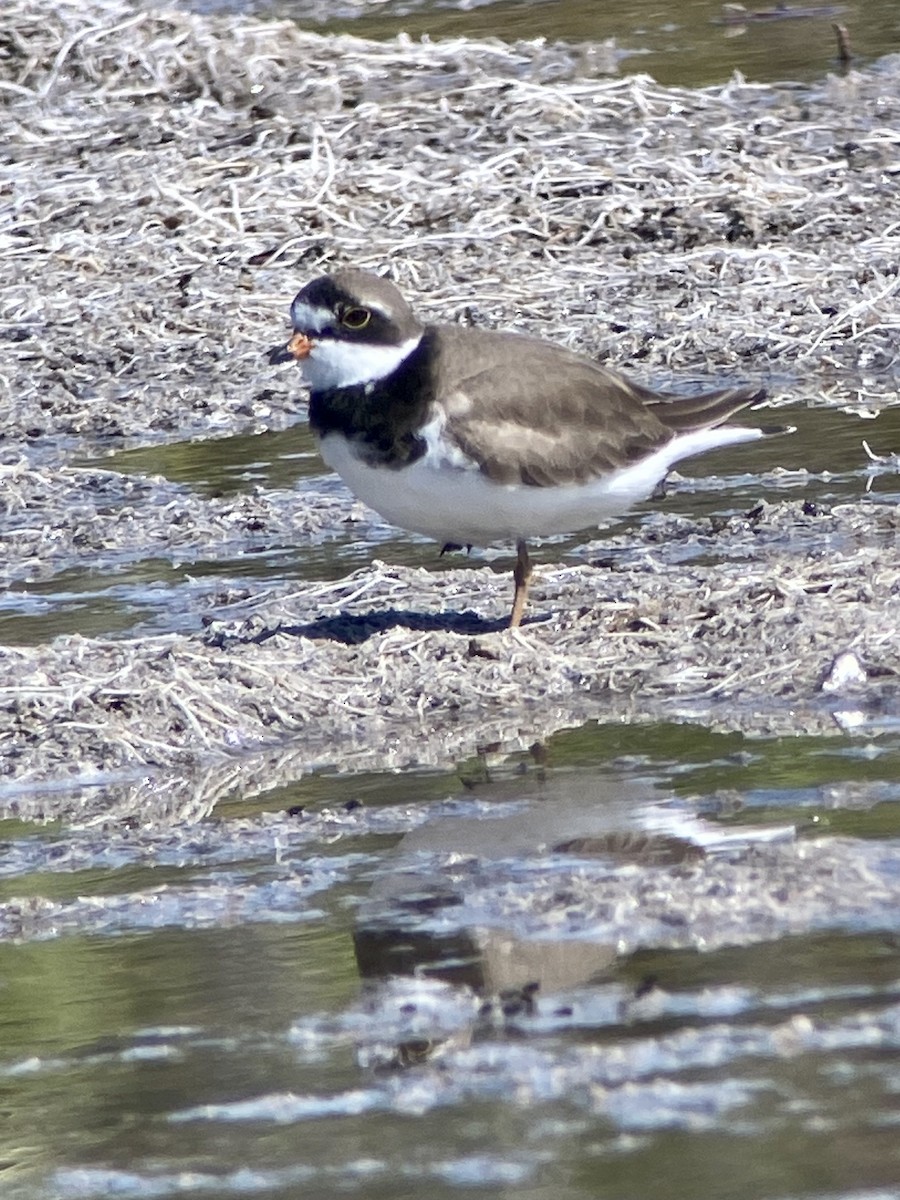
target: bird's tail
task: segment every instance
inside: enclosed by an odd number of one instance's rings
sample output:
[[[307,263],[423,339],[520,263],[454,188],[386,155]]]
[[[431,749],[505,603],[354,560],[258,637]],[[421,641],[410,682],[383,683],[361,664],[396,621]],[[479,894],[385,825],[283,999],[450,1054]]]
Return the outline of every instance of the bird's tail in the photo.
[[[676,435],[719,427],[742,409],[759,406],[766,397],[766,390],[743,387],[732,387],[693,396],[648,394],[644,403]],[[761,427],[760,432],[763,436],[773,436],[794,431],[792,426],[771,426]]]

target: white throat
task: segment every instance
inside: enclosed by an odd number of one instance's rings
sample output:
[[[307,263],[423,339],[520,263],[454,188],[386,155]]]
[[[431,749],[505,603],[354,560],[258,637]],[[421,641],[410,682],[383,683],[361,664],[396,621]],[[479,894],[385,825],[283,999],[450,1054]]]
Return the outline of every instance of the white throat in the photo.
[[[382,345],[346,341],[329,337],[314,340],[309,356],[300,362],[304,378],[312,391],[327,390],[377,382],[392,374],[417,347],[422,335],[416,335],[397,345]]]
[[[397,345],[381,345],[349,341],[331,337],[323,337],[317,340],[316,335],[334,323],[334,314],[328,308],[311,305],[296,298],[291,311],[294,328],[310,335],[313,345],[308,357],[300,361],[304,378],[312,391],[340,388],[380,381],[390,375],[417,347],[421,339],[420,333]]]

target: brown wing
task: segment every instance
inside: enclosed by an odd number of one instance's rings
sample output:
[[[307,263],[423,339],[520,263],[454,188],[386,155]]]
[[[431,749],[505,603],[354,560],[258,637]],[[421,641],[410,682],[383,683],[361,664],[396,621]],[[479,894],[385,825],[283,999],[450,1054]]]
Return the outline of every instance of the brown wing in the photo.
[[[439,343],[452,354],[438,353],[435,365],[438,394],[447,399],[448,419],[445,433],[495,481],[540,486],[582,482],[632,463],[666,444],[678,433],[718,425],[739,409],[762,398],[763,393],[740,387],[684,398],[653,393],[586,358],[549,343],[509,333],[493,333],[456,327],[441,327]]]

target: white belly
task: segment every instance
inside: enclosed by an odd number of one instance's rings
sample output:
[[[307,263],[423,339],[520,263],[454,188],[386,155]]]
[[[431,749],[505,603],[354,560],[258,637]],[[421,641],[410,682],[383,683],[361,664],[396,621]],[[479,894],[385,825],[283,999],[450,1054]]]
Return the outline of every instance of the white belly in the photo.
[[[676,461],[708,449],[763,436],[758,428],[724,427],[680,436],[640,462],[582,484],[547,487],[493,483],[473,465],[461,465],[458,459],[433,447],[413,464],[399,469],[369,466],[359,458],[346,438],[336,433],[329,434],[319,442],[323,460],[338,473],[353,493],[390,523],[438,540],[483,546],[493,542],[554,535],[586,529],[617,516],[650,495]]]

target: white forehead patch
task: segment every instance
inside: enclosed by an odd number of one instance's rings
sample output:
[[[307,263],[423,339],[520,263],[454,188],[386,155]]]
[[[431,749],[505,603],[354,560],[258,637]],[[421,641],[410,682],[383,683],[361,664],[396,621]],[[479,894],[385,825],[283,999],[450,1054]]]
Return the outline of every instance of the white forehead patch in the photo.
[[[389,345],[350,341],[332,337],[312,338],[312,347],[308,357],[300,361],[304,378],[312,391],[334,389],[380,381],[393,373],[419,344],[420,334],[397,345]],[[312,327],[300,325],[304,331],[313,332]]]
[[[291,306],[291,317],[294,330],[305,333],[311,333],[320,332],[334,322],[334,313],[327,308],[320,306],[312,306],[296,297]]]

